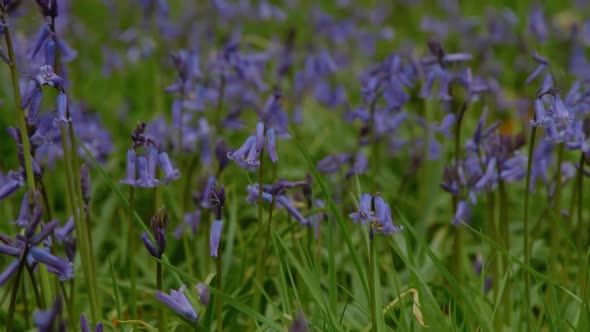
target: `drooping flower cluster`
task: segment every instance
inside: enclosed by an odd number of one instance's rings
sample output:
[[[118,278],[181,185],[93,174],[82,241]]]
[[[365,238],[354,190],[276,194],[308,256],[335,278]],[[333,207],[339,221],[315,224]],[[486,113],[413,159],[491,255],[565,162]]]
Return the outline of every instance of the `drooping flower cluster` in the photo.
[[[160,183],[156,176],[157,168],[159,165],[165,175],[164,182],[167,186],[171,182],[180,178],[180,171],[174,167],[167,152],[163,151],[159,151],[153,138],[145,134],[146,122],[139,122],[136,128],[132,135],[133,144],[127,153],[126,178],[120,181],[121,183],[136,187],[150,188],[157,187]],[[137,148],[143,148],[148,150],[145,154],[137,154]]]
[[[391,210],[389,204],[385,202],[379,193],[375,195],[365,193],[361,195],[358,211],[350,214],[349,216],[353,221],[353,223],[360,223],[364,226],[368,224],[370,226],[371,234],[376,233],[380,233],[388,235],[402,231],[403,227],[402,225],[396,226],[393,222]]]
[[[153,217],[152,217],[150,226],[152,233],[152,235],[156,242],[152,242],[147,232],[142,232],[142,238],[145,246],[148,251],[152,256],[157,258],[161,258],[166,248],[167,241],[165,232],[168,225],[168,213],[166,208],[163,205]]]

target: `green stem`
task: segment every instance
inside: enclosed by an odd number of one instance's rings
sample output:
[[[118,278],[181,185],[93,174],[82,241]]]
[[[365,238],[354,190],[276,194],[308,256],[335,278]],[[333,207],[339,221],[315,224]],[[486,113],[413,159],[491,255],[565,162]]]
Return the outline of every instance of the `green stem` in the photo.
[[[258,178],[259,189],[258,206],[258,234],[263,234],[263,198],[263,180],[264,148],[262,148],[260,152],[259,158],[260,162]],[[260,287],[264,286],[263,285],[263,259],[264,254],[263,250],[265,241],[257,241],[258,245],[257,257],[256,272],[256,280],[260,283]],[[259,310],[260,303],[261,299],[261,292],[255,292],[254,299],[254,310]],[[265,240],[270,241],[268,238]],[[266,130],[263,131],[266,133]]]
[[[493,240],[497,243],[501,243],[501,236],[500,236],[497,224],[497,220],[495,216],[495,196],[493,192],[487,192],[487,205],[488,221],[490,229],[490,233]],[[491,261],[491,268],[493,281],[492,285],[492,289],[494,296],[497,296],[500,288],[499,285],[499,280],[501,280],[500,265],[500,254],[498,250],[496,250]],[[497,330],[502,330],[502,319],[501,315],[496,314],[494,317],[494,325]]]
[[[65,287],[63,282],[60,282],[59,285],[65,304],[67,313],[68,314],[68,318],[67,320],[70,326],[71,331],[75,331],[76,329],[74,323],[76,320],[74,316],[73,309],[71,305],[71,301],[68,300],[68,298]]]
[[[18,74],[17,63],[13,48],[13,43],[11,33],[11,29],[9,28],[7,7],[3,5],[0,5],[0,20],[5,27],[4,32],[6,46],[10,63],[11,80],[16,108],[20,110],[18,118],[25,165],[25,171],[30,197],[36,192],[36,188],[33,169],[32,165],[31,146],[28,135],[28,131],[26,123],[26,116],[24,111],[21,107],[21,97]]]
[[[372,326],[371,331],[377,331],[376,304],[375,285],[375,267],[374,269],[375,261],[375,245],[374,241],[373,234],[370,234],[369,237],[370,254],[369,273],[370,304],[369,302],[371,314],[371,318]]]
[[[92,275],[91,260],[87,241],[86,240],[87,233],[86,228],[86,224],[81,220],[80,215],[81,212],[77,198],[74,179],[78,178],[79,183],[79,176],[75,175],[72,168],[73,162],[69,144],[68,143],[68,136],[64,127],[60,126],[62,141],[62,145],[64,152],[64,165],[66,181],[67,195],[71,207],[75,225],[75,231],[81,259],[81,263],[85,279],[88,289],[89,300],[91,308],[92,323],[95,324],[100,318],[100,312],[98,304],[96,300],[96,284]],[[72,135],[71,140],[75,139]]]
[[[580,158],[580,168],[578,169],[577,180],[578,187],[577,202],[577,235],[576,242],[580,255],[584,252],[583,243],[585,229],[583,221],[583,206],[584,208],[583,197],[584,190],[583,181],[584,177],[583,173],[583,169],[585,161],[585,154],[586,153],[582,152]]]
[[[162,265],[160,261],[157,261],[156,277],[157,289],[157,290],[161,291],[162,289]],[[159,307],[158,311],[159,321],[159,330],[162,331],[166,331],[166,325],[167,325],[165,313],[163,309]]]
[[[536,127],[532,126],[531,131],[527,163],[527,167],[525,183],[524,202],[523,236],[524,238],[523,244],[524,260],[524,266],[530,267],[529,221],[529,213],[530,191],[531,177],[533,160],[536,135]],[[530,275],[527,269],[524,269],[524,295],[526,310],[523,311],[527,313],[527,331],[531,331],[532,325],[530,307]]]
[[[31,283],[35,297],[38,308],[45,308],[45,306],[43,303],[43,299],[40,295],[34,275],[32,270],[27,264],[26,266],[29,277],[30,277]]]
[[[557,170],[554,197],[554,217],[557,224],[552,227],[552,231],[550,232],[550,236],[552,253],[549,258],[550,266],[550,271],[556,274],[560,271],[557,265],[559,261],[559,248],[562,218],[562,188],[563,190],[562,181],[561,166],[562,166],[564,154],[564,147],[563,143],[560,143],[557,148]]]
[[[14,313],[16,306],[16,299],[19,288],[20,283],[23,269],[26,262],[26,258],[28,254],[28,246],[25,246],[23,253],[20,259],[16,275],[13,277],[14,279],[10,300],[8,312],[6,319],[6,332],[13,332],[13,327]]]
[[[499,180],[499,222],[498,222],[501,238],[503,238],[506,251],[510,254],[510,236],[509,221],[507,201],[507,193],[505,184],[503,180]],[[508,274],[504,288],[503,297],[504,321],[506,324],[510,325],[512,308],[511,303],[511,280],[509,275],[510,271],[510,261],[507,256],[504,260],[503,272]],[[498,175],[500,171],[498,167]]]
[[[128,261],[130,272],[130,282],[129,305],[130,313],[132,319],[138,319],[136,301],[136,282],[137,270],[134,255],[129,255],[129,261]],[[136,237],[134,233],[134,187],[130,185],[129,194],[129,205],[128,236],[129,252],[134,253],[136,249]]]
[[[217,331],[223,331],[223,301],[220,293],[216,298],[217,323]],[[220,249],[216,258],[216,266],[217,274],[216,278],[217,282],[217,288],[221,294],[222,290],[222,263]]]

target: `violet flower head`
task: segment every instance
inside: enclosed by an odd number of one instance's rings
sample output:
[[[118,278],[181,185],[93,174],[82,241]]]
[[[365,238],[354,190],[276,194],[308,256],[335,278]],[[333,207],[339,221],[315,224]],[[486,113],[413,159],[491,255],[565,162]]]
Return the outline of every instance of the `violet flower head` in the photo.
[[[348,154],[342,153],[340,154],[332,154],[319,161],[316,166],[320,172],[330,174],[334,173],[339,170],[341,166],[345,164],[350,161],[351,156]]]
[[[307,332],[309,331],[308,327],[308,323],[306,321],[305,317],[302,312],[299,312],[296,317],[289,329],[289,332]]]
[[[31,256],[37,261],[46,265],[49,272],[59,275],[61,281],[72,279],[74,277],[73,272],[73,267],[72,262],[68,263],[57,257],[52,255],[48,250],[42,248],[36,247],[31,247],[30,252]]]
[[[151,223],[150,226],[152,234],[155,240],[155,243],[150,240],[147,232],[142,232],[142,239],[147,250],[152,256],[160,259],[165,251],[167,242],[166,237],[165,231],[168,225],[168,216],[167,209],[163,205],[151,219]]]
[[[461,200],[458,204],[456,212],[454,217],[451,223],[455,226],[459,226],[462,222],[469,223],[471,219],[471,207],[467,201],[463,200]]]
[[[373,229],[378,232],[388,235],[395,232],[399,232],[403,230],[403,226],[394,226],[393,222],[391,210],[389,204],[384,201],[378,193],[374,198],[375,212],[378,219],[377,224],[374,225]]]
[[[228,152],[227,157],[230,159],[235,161],[240,167],[250,171],[254,171],[258,168],[260,164],[258,156],[260,155],[256,148],[256,136],[249,136],[246,140],[242,146],[236,150],[232,152]]]
[[[222,220],[217,219],[213,222],[211,227],[210,238],[210,255],[213,257],[218,257],[219,253],[219,247],[221,239],[223,224]]]
[[[83,332],[91,332],[91,328],[89,323],[85,315],[83,314],[81,314],[80,321],[80,331]],[[103,332],[104,328],[102,323],[98,323],[95,328],[94,331],[95,332]]]
[[[278,161],[278,157],[276,149],[276,138],[275,129],[273,128],[268,128],[266,132],[266,142],[267,152],[272,162],[275,163]]]
[[[167,153],[165,152],[160,152],[159,155],[159,162],[162,169],[166,178],[165,180],[165,184],[167,185],[171,182],[180,178],[180,171],[172,165],[172,163]]]
[[[20,260],[16,259],[10,263],[0,275],[0,287],[2,287],[17,271],[19,267],[19,261]],[[20,250],[19,252],[16,254],[20,254]]]
[[[538,64],[537,68],[530,74],[525,83],[525,84],[529,84],[530,83],[534,80],[549,66],[549,62],[548,60],[537,53],[532,53],[532,57]]]
[[[39,329],[39,332],[43,332],[66,331],[65,322],[59,320],[59,317],[62,310],[62,299],[58,296],[55,300],[52,306],[48,309],[44,311],[40,310],[35,311],[33,315],[33,320],[35,324]]]
[[[307,225],[309,224],[309,220],[303,217],[303,216],[293,205],[290,199],[283,195],[279,195],[275,197],[276,202],[283,206],[288,212],[291,216],[292,216],[303,225]]]
[[[199,299],[204,306],[208,305],[210,301],[210,292],[208,286],[203,283],[199,283],[195,286]]]
[[[159,291],[156,292],[156,299],[165,305],[172,310],[193,321],[197,320],[197,315],[194,309],[184,294],[185,286],[183,285],[177,290],[171,290],[169,295]]]
[[[150,171],[150,168],[148,162],[148,158],[142,155],[141,155],[136,158],[136,165],[138,173],[138,179],[136,182],[136,186],[144,188],[153,188],[158,186],[159,182]]]
[[[134,186],[136,185],[136,154],[134,149],[130,148],[127,152],[126,167],[126,178],[120,181],[123,184]]]
[[[8,175],[5,178],[4,182],[0,184],[0,200],[1,200],[11,195],[19,189],[25,185],[25,179],[22,171],[19,172],[9,171]]]
[[[349,216],[353,221],[354,224],[360,222],[364,226],[367,222],[371,223],[377,221],[378,219],[374,214],[372,210],[372,202],[373,198],[372,195],[366,193],[361,195],[359,206],[359,211],[349,214]]]

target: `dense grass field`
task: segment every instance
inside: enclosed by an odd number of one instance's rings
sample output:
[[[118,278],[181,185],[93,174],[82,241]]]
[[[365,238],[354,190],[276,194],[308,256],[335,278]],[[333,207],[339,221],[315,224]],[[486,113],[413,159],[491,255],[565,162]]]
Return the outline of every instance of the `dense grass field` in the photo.
[[[585,1],[449,1],[146,0],[6,0],[0,1],[0,327],[10,331],[448,331],[589,331],[590,194],[588,187],[590,172],[590,4]]]

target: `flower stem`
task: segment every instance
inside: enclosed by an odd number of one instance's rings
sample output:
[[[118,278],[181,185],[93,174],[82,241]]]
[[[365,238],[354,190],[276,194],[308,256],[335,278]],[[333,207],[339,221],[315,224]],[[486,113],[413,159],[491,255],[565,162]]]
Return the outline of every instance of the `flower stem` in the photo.
[[[551,254],[549,258],[550,271],[557,274],[560,270],[557,265],[560,260],[556,259],[559,255],[559,247],[562,217],[561,219],[562,211],[562,174],[561,167],[563,162],[564,148],[563,143],[560,143],[557,148],[557,170],[554,197],[554,217],[557,224],[555,226],[550,234],[551,246]]]
[[[11,31],[8,22],[8,13],[6,5],[0,5],[0,21],[5,26],[4,33],[7,51],[10,64],[11,80],[16,108],[20,111],[18,117],[19,126],[25,165],[25,170],[29,193],[32,196],[36,191],[36,187],[32,165],[31,146],[28,135],[28,129],[26,123],[26,116],[24,111],[21,107],[21,97],[16,58],[14,52]]]
[[[217,331],[223,331],[223,302],[222,298],[219,293],[216,297],[217,324]],[[216,266],[217,274],[216,278],[217,282],[217,289],[222,293],[222,263],[220,250],[216,258]]]
[[[132,318],[137,320],[136,291],[136,282],[137,270],[134,255],[128,255],[129,261],[128,261],[130,272],[130,283],[129,306],[129,310]],[[128,236],[129,252],[131,253],[135,252],[136,248],[136,241],[134,233],[134,187],[130,185],[129,194],[129,205]]]
[[[260,162],[258,178],[259,189],[258,206],[258,234],[263,234],[263,198],[262,200],[263,192],[262,188],[263,186],[264,147],[260,150],[259,160]],[[256,280],[260,283],[260,287],[262,287],[264,281],[263,274],[263,259],[264,253],[263,251],[264,247],[263,241],[257,241],[258,245],[256,271]],[[254,310],[259,310],[260,303],[261,297],[261,292],[255,292],[254,297]],[[270,239],[268,238],[265,240],[270,241]],[[266,127],[264,132],[266,135]]]
[[[583,173],[583,169],[585,161],[585,153],[581,152],[580,160],[579,165],[577,183],[578,187],[577,202],[577,234],[576,243],[579,250],[580,255],[584,252],[583,241],[585,233],[585,229],[583,221],[583,209],[584,205],[583,196],[584,189],[583,182],[584,177]]]
[[[499,180],[498,192],[499,196],[499,215],[498,213],[499,220],[498,224],[500,233],[499,234],[504,241],[505,250],[510,254],[510,237],[509,220],[507,206],[507,193],[505,184],[503,180]],[[510,259],[506,257],[502,260],[504,261],[503,272],[508,275],[506,278],[506,282],[504,286],[503,299],[504,323],[510,325],[512,308],[511,305],[511,280],[509,275],[510,271]],[[501,171],[498,167],[498,173]]]
[[[60,126],[62,145],[64,152],[64,165],[66,181],[67,196],[71,207],[75,225],[75,231],[80,254],[82,267],[87,287],[91,309],[92,323],[97,322],[100,318],[100,313],[96,295],[97,287],[92,274],[91,259],[88,245],[86,226],[85,222],[81,219],[79,206],[80,206],[76,193],[78,192],[75,187],[74,179],[78,178],[77,181],[79,184],[79,175],[74,174],[73,167],[73,163],[70,147],[68,143],[68,136],[64,127]],[[70,139],[75,139],[72,135]]]
[[[13,327],[14,313],[16,306],[16,299],[19,288],[20,280],[21,282],[22,271],[24,267],[27,263],[26,258],[28,254],[28,246],[25,246],[22,255],[20,259],[19,264],[16,275],[14,276],[14,280],[11,294],[9,306],[6,323],[6,332],[13,332]]]
[[[156,272],[156,278],[157,290],[161,291],[162,289],[162,265],[160,261],[157,261]],[[166,331],[166,325],[167,325],[165,313],[163,309],[159,307],[158,311],[159,321],[159,330],[162,331]]]
[[[376,304],[375,283],[375,263],[376,265],[375,258],[375,242],[373,237],[372,230],[370,230],[369,240],[370,252],[369,275],[369,284],[370,296],[369,303],[371,315],[372,328],[370,330],[374,332],[377,331]]]
[[[530,192],[531,176],[534,152],[536,136],[536,127],[532,126],[531,131],[530,140],[527,162],[527,166],[525,183],[524,202],[523,236],[524,238],[523,244],[524,260],[524,264],[526,267],[530,267],[530,256],[529,233],[529,212]],[[527,310],[523,311],[527,313],[527,331],[531,331],[532,327],[530,308],[530,275],[527,269],[523,269],[524,277],[524,297]]]

